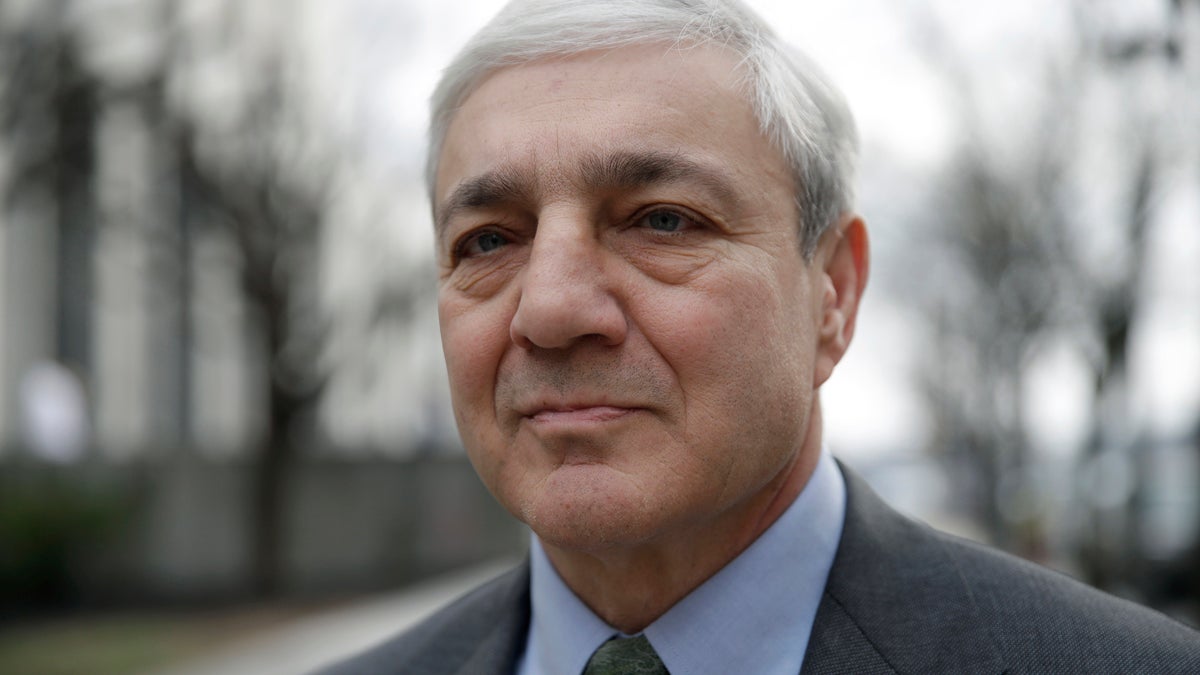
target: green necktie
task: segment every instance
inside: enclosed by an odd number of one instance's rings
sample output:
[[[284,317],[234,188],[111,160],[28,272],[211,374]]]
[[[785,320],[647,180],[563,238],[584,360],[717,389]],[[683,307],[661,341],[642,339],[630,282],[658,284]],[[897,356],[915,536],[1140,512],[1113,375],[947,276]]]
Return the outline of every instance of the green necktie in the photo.
[[[669,675],[666,668],[644,635],[631,638],[623,638],[615,637],[606,642],[595,651],[585,667],[583,675]]]

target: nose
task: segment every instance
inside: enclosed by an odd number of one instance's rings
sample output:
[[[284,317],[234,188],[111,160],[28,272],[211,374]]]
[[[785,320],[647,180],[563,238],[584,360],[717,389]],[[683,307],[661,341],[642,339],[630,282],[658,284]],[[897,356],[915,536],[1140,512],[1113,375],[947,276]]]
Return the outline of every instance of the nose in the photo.
[[[614,292],[614,279],[607,267],[611,266],[600,243],[588,228],[573,226],[560,227],[558,223],[541,223],[525,266],[520,275],[520,300],[510,325],[510,335],[513,342],[522,348],[564,349],[587,339],[594,339],[607,347],[619,344],[625,339],[627,328],[626,316]]]

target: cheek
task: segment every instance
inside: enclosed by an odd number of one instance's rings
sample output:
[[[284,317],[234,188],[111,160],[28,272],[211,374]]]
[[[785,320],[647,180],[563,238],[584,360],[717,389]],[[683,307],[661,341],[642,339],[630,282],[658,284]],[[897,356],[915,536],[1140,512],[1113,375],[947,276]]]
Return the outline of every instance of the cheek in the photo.
[[[811,312],[804,299],[803,284],[780,284],[788,278],[776,279],[758,272],[736,277],[708,280],[708,284],[698,292],[687,293],[683,299],[668,299],[659,305],[670,308],[655,317],[662,329],[659,333],[667,337],[659,347],[673,352],[676,359],[690,364],[690,368],[706,375],[706,381],[719,382],[739,377],[738,367],[755,371],[768,371],[783,378],[801,372],[810,360],[815,333],[808,324]],[[749,380],[761,374],[744,373]]]
[[[488,432],[486,427],[494,422],[493,392],[498,365],[509,343],[508,322],[505,317],[502,305],[497,301],[479,302],[469,301],[454,293],[442,292],[439,296],[438,308],[442,343],[455,413],[465,442]]]
[[[806,328],[803,299],[794,296],[804,291],[793,286],[780,287],[769,278],[745,275],[722,285],[710,285],[704,292],[672,305],[676,311],[657,317],[662,327],[658,347],[679,377],[686,403],[687,433],[691,441],[703,444],[721,437],[724,447],[711,461],[736,461],[743,464],[747,458],[728,451],[732,447],[775,447],[785,453],[799,442],[798,434],[810,400],[813,362],[812,331]]]
[[[498,490],[503,487],[498,477],[504,472],[505,453],[499,450],[506,446],[495,409],[494,396],[495,381],[498,365],[508,345],[508,324],[501,313],[487,304],[464,299],[460,294],[443,292],[438,297],[439,322],[454,414],[460,437],[469,458],[483,482],[502,502],[506,503]]]

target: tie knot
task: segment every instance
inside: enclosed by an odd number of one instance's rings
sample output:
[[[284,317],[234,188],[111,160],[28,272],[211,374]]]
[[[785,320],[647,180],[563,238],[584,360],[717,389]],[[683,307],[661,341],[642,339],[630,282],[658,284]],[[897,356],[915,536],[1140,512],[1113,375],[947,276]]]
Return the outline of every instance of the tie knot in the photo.
[[[583,675],[670,675],[659,657],[644,635],[631,638],[614,637],[603,644],[595,651],[585,667]]]

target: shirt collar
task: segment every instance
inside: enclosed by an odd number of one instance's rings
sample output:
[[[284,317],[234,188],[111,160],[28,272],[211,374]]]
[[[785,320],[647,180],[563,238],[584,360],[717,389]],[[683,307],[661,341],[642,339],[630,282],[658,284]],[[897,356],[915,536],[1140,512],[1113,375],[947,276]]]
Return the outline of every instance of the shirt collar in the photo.
[[[803,491],[775,523],[738,556],[643,631],[670,672],[696,674],[741,672],[793,674],[800,671],[812,626],[840,537],[845,513],[845,482],[827,451],[822,451],[818,464]],[[531,547],[531,625],[518,673],[522,675],[581,673],[594,649],[618,632],[598,617],[563,583],[534,535]]]
[[[581,673],[594,650],[617,632],[597,616],[568,588],[550,562],[535,534],[531,542],[531,623],[522,664],[517,671],[519,675],[541,675]]]

